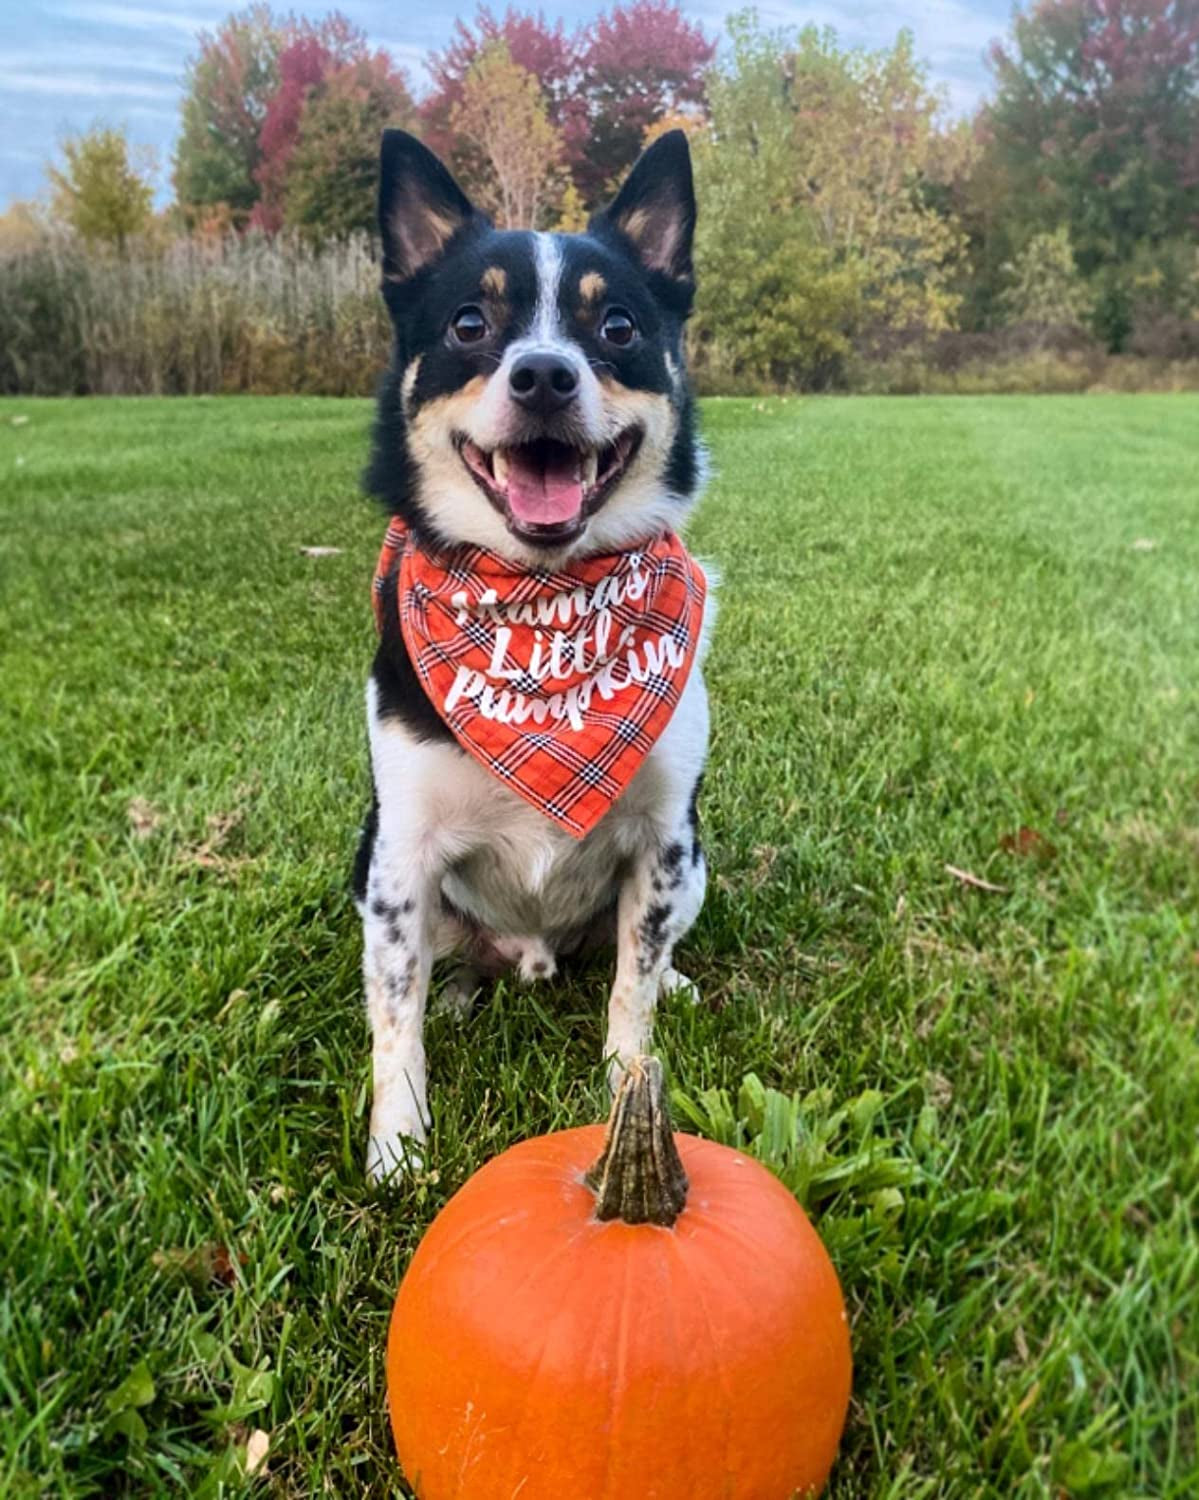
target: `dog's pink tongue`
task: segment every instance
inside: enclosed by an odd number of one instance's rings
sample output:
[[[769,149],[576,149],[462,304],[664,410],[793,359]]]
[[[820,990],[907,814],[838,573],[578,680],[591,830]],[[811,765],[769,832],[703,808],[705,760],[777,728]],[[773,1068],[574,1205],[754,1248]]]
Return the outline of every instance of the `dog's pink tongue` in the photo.
[[[517,520],[530,525],[551,525],[564,523],[578,516],[583,504],[583,488],[578,457],[567,448],[548,456],[529,449],[515,448],[508,451],[507,499],[511,513]]]

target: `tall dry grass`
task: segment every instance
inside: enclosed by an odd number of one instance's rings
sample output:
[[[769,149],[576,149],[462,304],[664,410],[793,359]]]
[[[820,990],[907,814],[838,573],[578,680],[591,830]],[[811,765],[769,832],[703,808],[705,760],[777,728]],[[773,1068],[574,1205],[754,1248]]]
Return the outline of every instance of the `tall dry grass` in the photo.
[[[34,246],[0,259],[0,394],[158,394],[235,392],[370,393],[389,352],[389,324],[378,291],[379,272],[366,236],[317,248],[291,237],[233,236],[218,240],[184,239],[133,245],[121,253],[91,250],[69,233],[49,233]]]
[[[0,395],[278,393],[370,395],[390,349],[390,329],[378,288],[379,270],[367,236],[316,247],[290,235],[179,239],[136,243],[122,252],[91,250],[69,231],[51,231],[20,250],[0,254]],[[1199,323],[1174,320],[1147,328],[1129,355],[1111,356],[1081,330],[1018,327],[983,333],[883,329],[859,340],[834,382],[837,388],[870,393],[957,393],[1199,389]],[[777,387],[741,373],[740,350],[728,339],[710,338],[692,346],[694,379],[701,394],[762,394]]]

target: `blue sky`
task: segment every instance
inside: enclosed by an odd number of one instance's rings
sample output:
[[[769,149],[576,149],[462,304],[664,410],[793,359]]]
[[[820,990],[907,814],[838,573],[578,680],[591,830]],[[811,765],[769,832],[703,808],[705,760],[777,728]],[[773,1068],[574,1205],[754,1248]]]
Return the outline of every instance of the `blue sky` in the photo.
[[[99,121],[125,126],[133,143],[153,147],[158,156],[160,189],[165,193],[177,123],[181,76],[198,30],[216,25],[235,5],[226,0],[37,0],[2,0],[0,7],[0,204],[39,193],[59,139]],[[845,43],[875,46],[889,43],[902,26],[913,30],[919,54],[930,63],[935,80],[947,86],[954,111],[968,112],[988,86],[983,58],[989,40],[1006,30],[1011,0],[895,0],[891,3],[818,0],[813,4],[766,3],[757,6],[763,22],[773,25],[831,24]],[[418,90],[424,81],[420,60],[428,49],[444,42],[452,30],[453,11],[431,5],[413,6],[369,0],[342,0],[340,8],[406,67]],[[683,10],[715,33],[736,5],[704,0]],[[605,7],[575,0],[566,4],[545,3],[545,14],[573,23]],[[277,8],[316,16],[333,5],[283,2]],[[473,14],[475,0],[465,0],[463,13]],[[530,0],[520,8],[540,8]]]

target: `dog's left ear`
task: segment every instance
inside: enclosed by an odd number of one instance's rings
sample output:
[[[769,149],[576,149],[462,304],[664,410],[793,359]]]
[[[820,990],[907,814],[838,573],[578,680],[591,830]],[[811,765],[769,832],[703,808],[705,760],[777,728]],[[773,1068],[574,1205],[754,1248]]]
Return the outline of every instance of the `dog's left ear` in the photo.
[[[590,232],[602,235],[605,228],[613,228],[629,242],[645,268],[684,283],[692,282],[692,246],[696,217],[696,208],[689,145],[686,132],[676,129],[662,135],[643,152],[611,205],[591,219]]]

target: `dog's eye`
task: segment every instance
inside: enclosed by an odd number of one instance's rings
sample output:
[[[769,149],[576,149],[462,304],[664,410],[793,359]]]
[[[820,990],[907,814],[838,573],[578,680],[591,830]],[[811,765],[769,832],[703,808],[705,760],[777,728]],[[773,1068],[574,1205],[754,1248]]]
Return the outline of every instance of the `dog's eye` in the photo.
[[[477,306],[469,305],[462,308],[456,313],[451,326],[454,336],[459,343],[466,344],[478,343],[488,334],[488,326],[484,315]]]
[[[613,308],[606,313],[600,331],[601,336],[608,342],[619,347],[626,347],[631,344],[636,335],[636,327],[631,315],[621,308]]]

